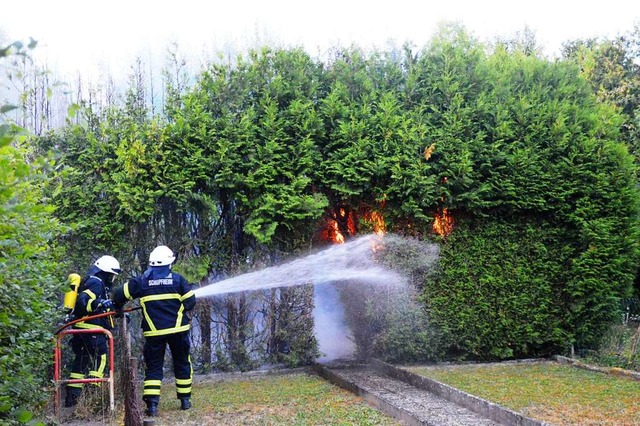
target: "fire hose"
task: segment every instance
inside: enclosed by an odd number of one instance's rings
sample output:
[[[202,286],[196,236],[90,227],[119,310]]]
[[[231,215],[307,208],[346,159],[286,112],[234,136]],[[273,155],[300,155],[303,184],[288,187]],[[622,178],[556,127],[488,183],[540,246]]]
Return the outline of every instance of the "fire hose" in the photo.
[[[142,308],[140,305],[136,307],[128,308],[114,311],[110,311],[88,316],[85,316],[68,322],[59,327],[54,333],[54,335],[58,335],[62,331],[71,326],[83,321],[95,319],[112,316],[118,316],[130,312],[138,310]]]

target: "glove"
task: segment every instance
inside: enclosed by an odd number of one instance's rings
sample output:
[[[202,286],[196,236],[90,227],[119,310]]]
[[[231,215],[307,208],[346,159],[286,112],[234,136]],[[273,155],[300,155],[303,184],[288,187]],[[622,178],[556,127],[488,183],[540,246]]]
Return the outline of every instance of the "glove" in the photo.
[[[97,311],[100,312],[106,312],[114,309],[115,305],[113,301],[108,299],[103,299],[99,302]]]
[[[118,318],[124,318],[122,317],[126,315],[122,312],[123,308],[123,305],[119,305],[115,304],[114,305],[112,309],[116,312],[115,317]]]

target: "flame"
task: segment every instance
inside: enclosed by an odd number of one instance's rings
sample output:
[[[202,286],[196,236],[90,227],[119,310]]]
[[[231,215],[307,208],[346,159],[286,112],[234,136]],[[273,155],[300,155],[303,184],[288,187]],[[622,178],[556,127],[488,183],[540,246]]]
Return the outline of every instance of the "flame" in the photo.
[[[383,242],[382,238],[386,233],[386,226],[383,215],[378,211],[372,210],[372,211],[363,213],[363,219],[370,224],[376,237],[371,240],[371,249],[373,253],[380,252],[383,248]],[[384,200],[381,205],[384,206]]]
[[[339,227],[337,221],[333,220],[332,220],[330,224],[329,237],[334,243],[338,244],[342,244],[345,242],[345,238],[343,234],[340,232]]]
[[[453,218],[447,210],[447,208],[443,208],[441,212],[435,214],[434,221],[432,228],[435,233],[443,237],[447,237],[452,231],[454,226],[454,222]]]
[[[321,238],[325,241],[332,242],[336,244],[343,244],[348,236],[354,236],[359,233],[356,225],[359,216],[366,225],[368,229],[372,229],[375,234],[380,236],[386,234],[386,226],[383,215],[378,211],[374,211],[369,208],[361,206],[358,210],[354,210],[347,207],[337,209],[335,213],[326,219],[324,228],[321,232]],[[380,204],[384,207],[384,201]],[[347,232],[345,236],[343,232]]]
[[[356,233],[356,229],[354,215],[353,211],[350,211],[347,220],[347,230],[350,236],[351,235],[355,235]]]
[[[353,217],[353,212],[342,207],[326,221],[326,227],[322,233],[325,241],[333,242],[335,244],[341,244],[345,242],[348,235],[354,235],[356,234],[354,218]],[[340,224],[346,225],[346,237],[343,233]]]
[[[378,212],[376,211],[372,211],[370,217],[370,222],[372,223],[373,229],[375,234],[380,235],[384,235],[386,232],[386,227],[383,216]]]

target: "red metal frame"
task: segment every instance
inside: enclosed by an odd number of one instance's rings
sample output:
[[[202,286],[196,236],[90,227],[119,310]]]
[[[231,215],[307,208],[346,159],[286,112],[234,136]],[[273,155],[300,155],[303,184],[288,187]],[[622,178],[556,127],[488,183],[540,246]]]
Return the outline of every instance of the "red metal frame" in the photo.
[[[109,382],[110,404],[110,409],[113,414],[115,409],[114,394],[114,351],[113,336],[111,332],[103,328],[95,328],[93,329],[71,329],[60,331],[56,335],[54,350],[54,380],[55,384],[54,403],[54,415],[57,416],[59,412],[60,400],[60,386],[64,384],[75,383],[90,383]],[[69,379],[61,380],[61,373],[62,363],[61,342],[63,337],[68,334],[98,334],[100,333],[105,334],[108,340],[107,344],[109,348],[109,373],[108,377],[98,378],[74,379]]]

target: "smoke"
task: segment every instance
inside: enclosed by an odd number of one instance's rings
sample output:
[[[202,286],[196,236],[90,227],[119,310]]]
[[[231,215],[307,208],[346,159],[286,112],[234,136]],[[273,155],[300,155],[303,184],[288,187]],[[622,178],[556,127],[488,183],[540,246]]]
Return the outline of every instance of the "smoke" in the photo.
[[[356,347],[354,339],[345,317],[344,307],[340,299],[340,296],[334,284],[328,283],[314,286],[314,308],[313,312],[314,322],[314,333],[318,343],[321,355],[318,359],[319,362],[326,362],[332,360],[343,358],[354,358],[356,351]]]
[[[361,281],[348,280],[315,286],[314,330],[322,356],[318,361],[323,362],[347,358],[366,359],[372,357],[387,359],[404,360],[414,357],[429,357],[429,347],[436,342],[429,340],[433,337],[423,305],[417,301],[417,294],[428,274],[432,273],[439,256],[439,246],[416,239],[386,234],[383,239],[377,239],[372,255],[376,264],[388,268],[403,277],[399,282]],[[402,341],[406,348],[398,347],[398,341]]]

